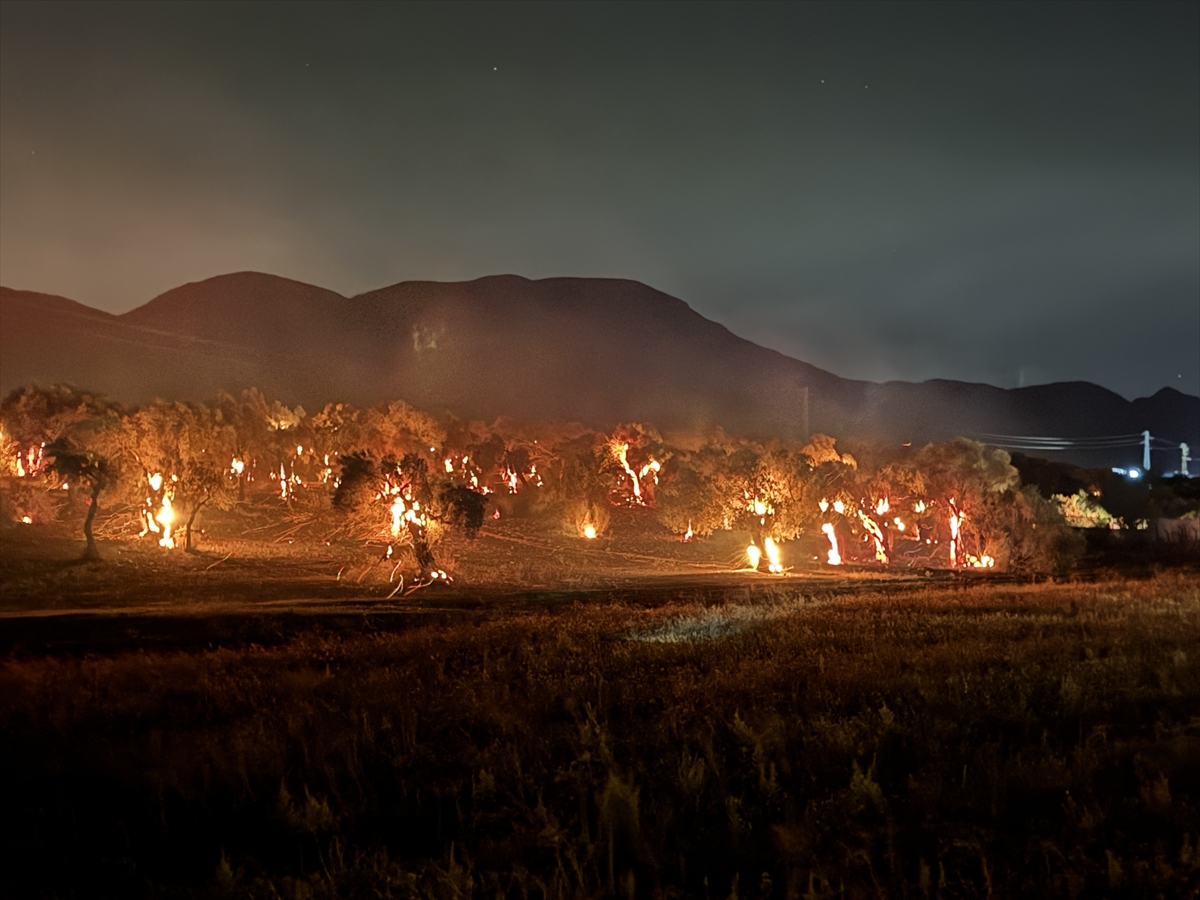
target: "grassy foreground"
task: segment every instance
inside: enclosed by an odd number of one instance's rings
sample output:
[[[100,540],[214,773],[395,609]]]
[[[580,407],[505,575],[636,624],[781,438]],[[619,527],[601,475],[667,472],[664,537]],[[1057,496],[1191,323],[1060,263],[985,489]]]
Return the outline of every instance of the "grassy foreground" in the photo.
[[[3,879],[18,895],[214,897],[787,897],[1186,896],[1200,890],[1200,589],[1181,575],[1141,581],[1058,585],[980,585],[814,595],[782,582],[768,594],[731,591],[726,604],[707,608],[676,598],[650,610],[597,598],[557,612],[525,612],[391,632],[313,630],[278,644],[88,656],[19,656],[0,661],[0,804],[3,808]]]

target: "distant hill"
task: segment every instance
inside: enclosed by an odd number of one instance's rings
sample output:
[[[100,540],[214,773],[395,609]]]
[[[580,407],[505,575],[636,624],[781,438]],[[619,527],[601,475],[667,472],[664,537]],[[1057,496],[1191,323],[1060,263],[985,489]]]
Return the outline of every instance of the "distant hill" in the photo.
[[[30,382],[72,381],[135,403],[156,397],[201,399],[251,386],[312,411],[335,399],[365,405],[399,397],[425,410],[473,418],[566,419],[601,428],[623,421],[647,421],[667,431],[698,430],[718,423],[729,431],[759,437],[801,437],[811,431],[918,443],[980,433],[1082,436],[1141,432],[1200,448],[1200,400],[1171,389],[1131,402],[1093,383],[1063,383],[1011,390],[952,381],[870,383],[845,379],[740,338],[679,300],[636,282],[612,279],[489,277],[462,283],[406,282],[350,298],[318,287],[270,275],[240,272],[178,287],[119,317],[59,297],[0,288],[0,391]]]

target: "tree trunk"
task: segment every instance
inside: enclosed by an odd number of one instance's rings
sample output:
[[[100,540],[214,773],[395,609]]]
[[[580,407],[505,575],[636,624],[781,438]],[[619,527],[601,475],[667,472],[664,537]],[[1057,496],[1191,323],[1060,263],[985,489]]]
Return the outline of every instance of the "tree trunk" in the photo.
[[[421,577],[427,578],[439,568],[426,539],[423,527],[418,523],[409,521],[407,527],[412,540],[414,553],[418,564]]]
[[[83,525],[84,534],[86,539],[86,546],[83,559],[88,560],[100,560],[101,556],[96,545],[93,532],[93,522],[98,503],[98,498],[102,485],[98,478],[93,484],[88,508]]]
[[[208,502],[209,498],[205,498],[193,507],[185,526],[185,552],[193,552],[192,541],[192,527],[198,513],[203,506]]]

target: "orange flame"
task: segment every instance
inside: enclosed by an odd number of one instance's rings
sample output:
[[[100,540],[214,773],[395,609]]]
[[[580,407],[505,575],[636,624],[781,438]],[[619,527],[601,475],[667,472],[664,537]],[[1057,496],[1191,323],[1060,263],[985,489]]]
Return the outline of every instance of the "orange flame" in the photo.
[[[877,561],[887,565],[889,560],[884,541],[884,537],[882,531],[876,522],[869,516],[859,510],[858,516],[864,528],[871,536],[874,541],[875,547],[875,557]]]
[[[764,541],[764,547],[768,560],[768,571],[774,574],[782,574],[784,570],[781,561],[781,556],[779,547],[771,537],[767,537]]]
[[[762,552],[758,546],[752,543],[746,549],[746,553],[750,569],[757,570],[762,558]]]
[[[162,527],[162,536],[158,542],[160,546],[169,549],[175,548],[176,544],[172,532],[172,527],[175,517],[169,493],[164,493],[160,510],[154,518]]]
[[[949,518],[950,536],[950,543],[949,547],[950,557],[950,564],[953,568],[958,565],[958,554],[961,524],[965,519],[965,514],[958,511],[954,499],[949,500],[950,512]]]
[[[830,543],[830,548],[827,554],[827,561],[829,565],[842,565],[842,558],[839,551],[838,543],[833,524],[825,522],[822,526],[822,530],[826,535]]]
[[[641,485],[638,474],[629,464],[627,457],[629,446],[627,442],[612,441],[609,446],[611,452],[614,457],[621,465],[630,478],[632,486],[632,502],[639,505],[643,505]]]

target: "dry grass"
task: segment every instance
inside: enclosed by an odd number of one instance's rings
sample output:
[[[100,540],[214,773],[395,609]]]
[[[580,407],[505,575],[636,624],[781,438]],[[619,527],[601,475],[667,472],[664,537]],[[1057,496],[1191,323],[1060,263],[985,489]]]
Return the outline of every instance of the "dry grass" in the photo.
[[[241,644],[165,652],[11,657],[0,665],[0,771],[4,771],[6,880],[18,890],[50,896],[454,897],[733,896],[1185,896],[1200,886],[1200,587],[1182,576],[1163,575],[1141,582],[872,588],[850,593],[783,582],[766,591],[729,591],[723,604],[666,596],[652,608],[595,594],[587,603],[392,631],[312,629],[274,645]]]

